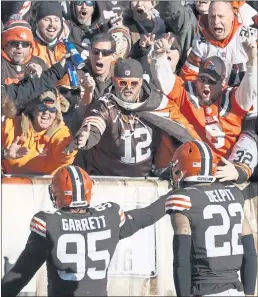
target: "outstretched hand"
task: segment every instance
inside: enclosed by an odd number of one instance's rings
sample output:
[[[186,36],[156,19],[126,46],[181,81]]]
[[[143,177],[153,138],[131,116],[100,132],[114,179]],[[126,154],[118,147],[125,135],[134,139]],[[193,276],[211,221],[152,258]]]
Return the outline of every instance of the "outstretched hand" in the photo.
[[[140,40],[139,42],[139,46],[143,48],[146,48],[152,45],[153,43],[154,45],[155,35],[156,34],[148,33],[144,35],[143,35]]]
[[[244,42],[243,41],[243,46],[248,57],[247,67],[248,66],[257,66],[257,45],[256,40],[253,40],[251,39]]]
[[[168,51],[171,47],[175,40],[175,38],[170,32],[165,34],[164,34],[162,38],[155,41],[154,45],[154,49],[157,54],[164,53]]]
[[[229,161],[222,157],[221,160],[225,165],[223,166],[219,166],[217,167],[217,171],[215,175],[216,178],[219,179],[219,182],[231,181],[235,181],[238,179],[239,175],[239,174],[235,167],[233,163]]]
[[[88,125],[82,128],[77,132],[74,140],[65,148],[64,153],[68,155],[72,153],[75,150],[77,150],[86,146],[88,138],[89,138],[91,126],[90,124],[86,124]]]
[[[6,151],[7,153],[5,157],[5,159],[18,159],[23,157],[27,155],[29,151],[30,150],[26,147],[22,147],[21,137],[19,136],[16,137],[16,138],[7,151]]]

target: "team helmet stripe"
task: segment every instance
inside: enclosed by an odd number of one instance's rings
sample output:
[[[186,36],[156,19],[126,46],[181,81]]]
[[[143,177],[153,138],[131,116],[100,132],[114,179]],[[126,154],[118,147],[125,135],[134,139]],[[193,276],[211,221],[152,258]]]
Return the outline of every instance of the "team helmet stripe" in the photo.
[[[83,178],[82,174],[78,166],[73,166],[77,172],[80,180],[81,192],[81,201],[84,201],[85,194],[85,190]]]
[[[200,175],[202,175],[207,176],[212,174],[212,156],[211,151],[207,144],[197,140],[196,140],[194,141],[193,141],[197,146],[201,154],[201,171]]]
[[[67,169],[68,172],[72,181],[73,193],[75,193],[76,194],[72,196],[73,202],[78,202],[82,201],[82,198],[84,194],[84,189],[82,192],[83,183],[83,179],[81,173],[78,168],[75,167],[77,166],[68,166]]]

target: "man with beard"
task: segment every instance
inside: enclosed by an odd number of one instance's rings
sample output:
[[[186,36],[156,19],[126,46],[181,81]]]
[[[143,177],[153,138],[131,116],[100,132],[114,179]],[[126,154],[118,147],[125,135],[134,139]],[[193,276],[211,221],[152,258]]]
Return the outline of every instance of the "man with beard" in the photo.
[[[74,43],[77,49],[81,54],[83,58],[87,58],[89,55],[89,49],[91,40],[97,33],[101,33],[106,29],[107,32],[108,27],[104,28],[104,20],[101,13],[99,2],[93,1],[71,1],[70,4],[71,21],[67,21],[70,27],[70,33],[69,40]]]
[[[62,20],[62,8],[60,3],[56,1],[43,1],[37,6],[36,15],[37,22],[36,25],[36,30],[35,47],[34,54],[41,57],[48,65],[50,67],[55,63],[60,61],[65,54],[66,54],[66,50],[63,44],[58,42],[63,29],[64,23]]]
[[[78,51],[81,53],[82,57],[86,59],[89,55],[91,40],[96,34],[101,33],[108,32],[109,28],[113,26],[112,21],[122,10],[122,8],[118,2],[116,8],[113,3],[105,1],[70,1],[70,20],[66,21],[70,28],[69,40],[74,43]]]
[[[23,76],[32,76],[35,74],[39,77],[44,69],[45,70],[47,66],[43,60],[38,57],[33,55],[33,50],[35,46],[31,29],[30,24],[23,20],[17,20],[6,23],[2,33],[2,67],[1,78],[2,84],[6,84],[17,83],[25,77]]]
[[[244,49],[243,42],[248,41],[257,40],[257,30],[249,27],[245,27],[244,25],[239,23],[234,15],[231,4],[230,2],[222,2],[212,1],[209,7],[208,15],[204,15],[201,20],[202,24],[202,28],[199,35],[197,37],[192,50],[188,57],[186,62],[179,75],[185,80],[191,81],[196,79],[198,76],[199,68],[202,61],[207,58],[213,56],[217,56],[224,61],[226,68],[226,75],[228,86],[234,86],[238,85],[243,77],[246,70],[246,64],[248,57]]]
[[[42,1],[36,6],[35,15],[36,13],[35,47],[33,53],[34,55],[38,56],[46,62],[49,68],[54,64],[61,61],[63,57],[67,52],[65,46],[61,40],[68,37],[70,32],[68,26],[62,17],[62,7],[59,1]],[[61,85],[70,86],[68,75],[65,75],[56,85]]]
[[[165,47],[166,40],[163,39],[155,43],[155,52],[156,58],[152,60],[152,74],[156,79],[156,83],[168,98],[173,101],[179,106],[180,110],[190,123],[193,124],[197,132],[203,140],[208,143],[218,156],[228,158],[241,132],[243,119],[254,103],[253,100],[253,95],[256,91],[257,85],[257,79],[256,75],[257,69],[257,52],[256,43],[245,42],[245,47],[246,55],[248,56],[247,71],[239,87],[229,88],[226,84],[226,68],[224,62],[219,57],[213,56],[203,61],[200,66],[198,78],[194,82],[187,81],[183,84],[180,78],[175,76],[166,58]],[[159,50],[163,48],[162,52]]]
[[[89,173],[93,175],[122,176],[139,177],[150,176],[156,153],[160,144],[160,131],[162,130],[175,137],[182,142],[199,137],[192,127],[178,111],[177,106],[171,102],[169,103],[168,99],[156,89],[143,80],[143,70],[141,65],[138,61],[131,59],[119,60],[114,68],[113,89],[95,102],[91,104],[86,112],[82,127],[78,132],[73,143],[67,147],[66,152],[70,154],[76,147],[87,151],[85,164],[78,162],[81,167],[86,167]],[[165,165],[169,166],[170,158]]]

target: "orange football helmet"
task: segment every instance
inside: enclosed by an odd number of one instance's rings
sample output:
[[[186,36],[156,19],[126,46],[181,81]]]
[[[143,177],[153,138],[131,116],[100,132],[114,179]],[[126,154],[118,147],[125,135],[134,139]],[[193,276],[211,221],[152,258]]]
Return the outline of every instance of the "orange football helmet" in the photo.
[[[91,199],[92,183],[91,179],[88,174],[84,170],[77,166],[67,166],[58,170],[53,177],[51,185],[49,187],[50,198],[56,208],[60,209],[65,208],[85,207],[89,206]]]
[[[175,152],[172,159],[172,170],[171,174],[173,182],[175,187],[179,187],[181,181],[190,182],[213,182],[216,180],[215,175],[217,168],[218,159],[216,155],[206,143],[197,140],[183,143]]]

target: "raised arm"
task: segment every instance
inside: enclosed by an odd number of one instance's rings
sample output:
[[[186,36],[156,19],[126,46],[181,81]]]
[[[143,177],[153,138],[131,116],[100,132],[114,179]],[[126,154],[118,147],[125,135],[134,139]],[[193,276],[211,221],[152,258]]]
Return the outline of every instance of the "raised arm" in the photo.
[[[249,111],[253,104],[253,100],[257,100],[257,47],[256,42],[257,41],[253,40],[252,41],[248,41],[243,44],[248,57],[247,67],[245,75],[241,82],[241,83],[236,92],[236,100],[238,104],[243,110],[248,111]]]
[[[175,83],[176,77],[167,58],[166,51],[170,48],[173,43],[175,37],[168,33],[161,39],[155,41],[154,45],[154,49],[151,54],[150,59],[150,68],[151,72],[154,82],[155,86],[159,89],[166,95],[167,95],[171,92],[173,88]]]

